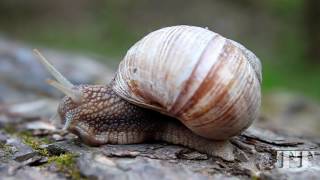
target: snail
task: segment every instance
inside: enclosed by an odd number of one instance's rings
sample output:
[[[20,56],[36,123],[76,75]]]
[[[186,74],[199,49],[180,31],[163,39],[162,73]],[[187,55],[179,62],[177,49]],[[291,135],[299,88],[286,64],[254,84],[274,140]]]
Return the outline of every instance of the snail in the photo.
[[[232,137],[238,135],[252,124],[253,120],[258,117],[261,100],[261,92],[260,88],[262,79],[260,60],[250,51],[240,44],[224,37],[205,28],[183,25],[161,28],[150,33],[131,47],[119,65],[117,72],[113,80],[107,85],[74,85],[62,75],[35,49],[34,53],[39,57],[40,61],[57,80],[48,80],[48,83],[62,92],[66,95],[59,104],[58,113],[65,129],[75,134],[85,143],[90,145],[115,144],[130,144],[156,140],[186,146],[210,155],[215,155],[228,141]]]

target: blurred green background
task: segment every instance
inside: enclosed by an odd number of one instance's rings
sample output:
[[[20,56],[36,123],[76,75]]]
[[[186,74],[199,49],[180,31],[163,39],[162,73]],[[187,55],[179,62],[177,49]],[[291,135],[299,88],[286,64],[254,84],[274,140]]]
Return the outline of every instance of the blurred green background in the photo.
[[[297,93],[316,99],[320,102],[320,0],[204,0],[200,1],[174,0],[142,0],[138,1],[120,0],[99,1],[81,0],[66,0],[44,1],[30,0],[26,1],[16,0],[0,0],[0,36],[18,40],[29,43],[35,46],[42,46],[87,54],[97,54],[119,62],[130,46],[146,34],[161,27],[181,24],[185,24],[206,27],[231,39],[238,41],[250,49],[263,61],[263,92],[267,92],[280,89]]]

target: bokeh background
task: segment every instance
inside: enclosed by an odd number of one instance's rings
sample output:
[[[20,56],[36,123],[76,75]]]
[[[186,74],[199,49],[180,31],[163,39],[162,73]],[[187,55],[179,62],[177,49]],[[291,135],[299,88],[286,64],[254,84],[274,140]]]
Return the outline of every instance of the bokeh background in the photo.
[[[257,54],[263,62],[263,92],[281,89],[304,95],[320,101],[320,0],[314,0],[228,0],[206,0],[198,1],[176,0],[142,0],[138,1],[122,0],[95,1],[85,0],[66,0],[44,1],[30,0],[26,1],[12,0],[0,0],[0,35],[26,42],[35,46],[40,45],[52,48],[91,54],[95,53],[113,60],[112,64],[117,64],[125,54],[126,50],[135,42],[146,34],[161,27],[180,24],[186,24],[206,27],[227,37],[240,42]]]

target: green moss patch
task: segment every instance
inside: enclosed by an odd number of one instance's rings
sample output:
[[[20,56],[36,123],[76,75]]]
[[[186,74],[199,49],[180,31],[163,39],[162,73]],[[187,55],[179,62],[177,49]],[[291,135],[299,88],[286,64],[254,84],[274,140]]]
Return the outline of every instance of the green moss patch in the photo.
[[[55,156],[49,157],[48,163],[55,163],[57,166],[59,171],[63,173],[70,178],[74,180],[86,179],[85,177],[81,176],[80,172],[76,165],[76,159],[77,155],[70,153],[65,153],[67,154],[62,154],[58,156]]]
[[[44,156],[49,157],[49,153],[48,153],[47,149],[41,148],[41,145],[46,144],[47,144],[46,140],[45,140],[35,137],[34,138],[30,132],[20,132],[22,133],[18,133],[18,137],[20,137],[23,141],[26,144],[36,151],[42,156]]]
[[[33,136],[31,132],[27,131],[17,132],[15,128],[10,126],[8,126],[3,129],[7,132],[7,133],[16,136],[21,139],[23,143],[29,146],[34,150],[39,153],[39,155],[43,156],[48,158],[48,163],[43,164],[42,166],[44,167],[49,164],[54,163],[57,167],[59,172],[63,174],[68,178],[69,178],[73,180],[79,180],[88,179],[82,176],[81,176],[80,172],[76,165],[76,159],[77,155],[73,153],[66,153],[58,155],[54,155],[49,153],[47,149],[42,147],[42,145],[49,144],[51,143],[48,137],[41,137]],[[2,143],[0,143],[0,149],[4,149],[4,151],[12,154],[11,149],[11,147]]]
[[[10,159],[10,158],[13,154],[12,147],[3,143],[0,142],[0,150],[2,151],[0,155],[0,162],[5,161],[5,162]]]
[[[77,155],[73,153],[68,153],[57,155],[53,155],[49,153],[47,149],[41,147],[41,145],[49,143],[47,138],[41,138],[33,137],[31,133],[27,132],[23,132],[18,134],[18,135],[23,141],[23,142],[31,147],[35,150],[42,156],[48,157],[48,162],[47,164],[55,163],[58,167],[58,171],[62,173],[67,177],[74,180],[87,179],[84,177],[82,177],[76,165],[76,159]]]

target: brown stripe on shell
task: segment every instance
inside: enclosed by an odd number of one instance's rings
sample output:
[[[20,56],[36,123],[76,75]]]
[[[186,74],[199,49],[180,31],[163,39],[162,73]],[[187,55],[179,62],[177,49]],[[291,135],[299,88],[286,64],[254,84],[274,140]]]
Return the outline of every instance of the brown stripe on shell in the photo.
[[[168,111],[173,114],[177,114],[184,106],[181,107],[181,104],[186,95],[190,90],[196,81],[196,74],[199,69],[198,69],[200,64],[201,64],[206,60],[204,56],[208,50],[209,50],[213,42],[214,44],[216,37],[217,39],[219,35],[216,35],[212,37],[207,46],[205,48],[195,66],[192,71],[192,72],[189,77],[184,83],[182,88],[175,102],[172,106],[172,108]],[[214,67],[214,64],[213,65]],[[192,96],[191,97],[192,99]]]
[[[249,124],[255,119],[258,114],[260,105],[260,83],[259,79],[255,76],[255,74],[250,73],[246,74],[248,75],[246,84],[247,85],[243,88],[246,89],[245,93],[243,93],[243,99],[246,103],[246,109],[240,112],[245,112],[247,113],[247,117],[250,117],[251,119],[247,121],[244,121],[248,124],[242,126],[248,127]],[[251,66],[250,63],[248,66],[252,67]]]
[[[134,80],[130,80],[130,87],[133,93],[138,96],[143,98],[145,102],[146,103],[150,105],[151,105],[159,107],[163,107],[165,106],[161,104],[157,101],[155,101],[156,97],[151,94],[153,93],[145,92],[147,91],[141,92],[138,87],[138,86]]]
[[[249,73],[244,75],[250,74],[247,78],[247,76],[244,78],[248,81],[243,85],[246,85],[242,88],[244,93],[240,93],[241,97],[237,97],[242,100],[234,104],[237,107],[242,107],[244,109],[235,108],[231,108],[233,109],[229,111],[235,111],[233,112],[227,112],[234,115],[233,119],[228,116],[223,116],[214,122],[204,124],[203,128],[199,127],[198,131],[204,128],[209,129],[215,126],[219,128],[212,132],[212,136],[220,140],[221,133],[223,133],[224,138],[233,136],[238,134],[248,127],[251,123],[257,116],[260,105],[260,101],[258,100],[254,101],[254,99],[260,99],[260,92],[258,79],[253,75]],[[236,105],[238,103],[244,103],[243,101],[248,102],[243,106]],[[258,93],[254,92],[258,90]],[[248,64],[245,65],[248,66]]]
[[[226,126],[232,124],[233,124],[234,120],[238,119],[237,118],[236,113],[235,115],[236,110],[234,106],[242,97],[242,95],[239,95],[234,101],[220,116],[214,117],[212,118],[214,119],[209,119],[208,121],[204,121],[200,123],[194,124],[193,127],[199,127],[206,126],[212,123],[213,123],[217,126]],[[226,103],[226,101],[230,101],[230,97],[229,97],[228,93],[223,93],[223,95],[219,96],[219,100],[215,101],[219,104],[222,100],[222,103]],[[233,81],[230,85],[234,83]],[[225,89],[224,91],[226,91]]]
[[[231,121],[232,119],[236,119],[236,114],[235,116],[236,109],[234,108],[234,104],[236,104],[242,97],[243,93],[240,93],[239,96],[234,99],[231,99],[229,95],[228,90],[233,87],[237,79],[233,79],[219,91],[223,92],[219,95],[217,97],[212,103],[212,107],[208,107],[205,112],[202,112],[202,114],[197,114],[192,116],[192,119],[198,119],[212,109],[214,105],[221,104],[225,105],[225,106],[229,105],[230,106],[223,111],[220,115],[207,120],[208,121],[200,121],[202,122],[197,121],[198,123],[192,126],[197,127],[205,126],[207,125],[214,122],[216,125],[221,126],[227,122]],[[239,59],[239,63],[237,68],[234,69],[238,70],[233,73],[237,74],[241,74],[242,66],[244,65],[245,59]],[[241,80],[241,77],[236,77]],[[246,86],[242,89],[245,90]],[[224,60],[220,59],[222,60],[220,61],[226,61]],[[225,57],[223,58],[227,58],[229,57]]]
[[[223,56],[231,53],[234,49],[235,48],[228,43],[226,43],[222,49],[223,49],[222,53],[219,55],[218,60],[219,58],[218,63],[213,66],[199,87],[190,100],[183,107],[180,111],[175,114],[179,117],[181,116],[190,109],[197,105],[197,104],[206,94],[211,88],[216,86],[218,82],[216,80],[218,76],[219,69],[225,68],[224,67],[227,62],[227,57]],[[224,98],[226,98],[227,91],[225,90],[218,94],[215,94],[216,97],[215,101],[208,102],[208,104],[203,108],[195,113],[187,119],[185,119],[186,121],[191,120],[203,115],[203,114],[207,112],[219,102]]]
[[[174,45],[175,45],[174,42],[178,41],[179,37],[180,39],[183,34],[181,32],[185,31],[184,30],[183,28],[174,28],[164,35],[165,39],[163,44],[162,42],[162,46],[164,44],[166,45],[162,53],[158,53],[162,56],[157,57],[160,59],[166,60],[167,61],[169,55],[175,50]],[[166,72],[166,74],[164,76],[165,81],[169,81],[170,73],[164,69],[165,63],[162,62],[162,60],[159,60],[154,63],[153,62],[153,66],[158,67],[157,70],[158,71],[153,71],[152,74],[153,77],[157,77],[153,74],[159,74],[159,72]],[[160,99],[163,97],[154,96],[150,95],[149,97],[153,98],[151,104],[151,105],[156,106],[165,110],[167,109],[166,106],[168,104],[161,104],[162,100]],[[146,100],[151,100],[149,99],[143,99]],[[164,55],[166,56],[162,57],[164,53]],[[156,68],[151,68],[154,69]],[[157,79],[159,78],[154,78]]]

